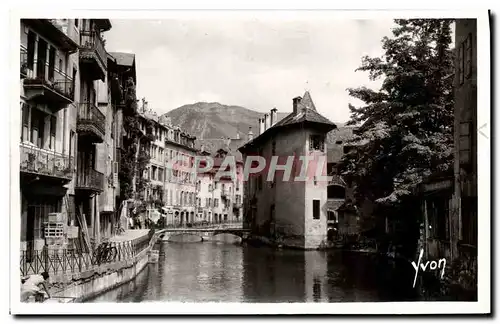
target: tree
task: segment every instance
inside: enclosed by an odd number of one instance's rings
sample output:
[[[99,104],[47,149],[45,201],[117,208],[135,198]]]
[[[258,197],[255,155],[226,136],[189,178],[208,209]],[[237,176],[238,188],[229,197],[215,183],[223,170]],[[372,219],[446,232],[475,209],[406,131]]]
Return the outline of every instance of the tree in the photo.
[[[347,125],[361,125],[351,143],[355,148],[344,156],[340,164],[340,170],[345,177],[356,184],[355,196],[357,201],[365,199],[387,206],[396,206],[410,196],[423,179],[433,174],[450,171],[452,167],[453,125],[453,51],[450,47],[451,41],[451,20],[441,19],[413,19],[411,20],[396,20],[392,38],[384,37],[381,43],[385,52],[382,57],[362,57],[362,66],[356,70],[369,72],[370,80],[383,79],[382,87],[377,91],[363,87],[347,89],[350,95],[364,102],[362,107],[349,106],[351,118]]]

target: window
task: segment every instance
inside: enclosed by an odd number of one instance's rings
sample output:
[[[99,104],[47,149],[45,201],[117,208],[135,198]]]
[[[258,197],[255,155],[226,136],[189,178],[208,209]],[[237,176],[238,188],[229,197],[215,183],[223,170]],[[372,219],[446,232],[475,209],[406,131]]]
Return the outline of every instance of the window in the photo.
[[[211,198],[208,198],[208,207],[212,207],[212,202]]]
[[[62,58],[59,58],[59,71],[61,72],[65,72],[63,73],[67,72],[63,70],[63,62]]]
[[[344,142],[341,141],[336,141],[335,144],[340,145]]]
[[[310,138],[310,150],[320,151],[324,151],[324,135],[311,135]]]
[[[79,19],[75,19],[75,27],[77,27],[78,29],[79,23]]]
[[[27,53],[27,65],[28,69],[33,70],[34,68],[34,54],[36,39],[36,35],[30,30],[28,33]]]
[[[205,207],[209,207],[210,206],[209,203],[209,198],[205,198]]]
[[[29,120],[30,106],[24,103],[21,104],[22,108],[22,122],[21,137],[21,141],[28,141],[29,139]]]
[[[313,219],[317,220],[320,219],[320,200],[313,200]]]
[[[44,113],[37,109],[32,109],[31,116],[31,142],[37,146],[41,148],[43,147],[44,129],[44,124],[45,115]]]
[[[54,80],[55,66],[56,52],[54,47],[50,46],[49,51],[49,63],[48,76],[49,80]]]
[[[328,186],[327,193],[328,200],[329,199],[345,199],[345,190],[342,186],[332,185],[330,186]]]
[[[218,207],[219,205],[219,203],[218,198],[215,198],[214,201],[214,207]]]
[[[449,240],[449,226],[448,222],[449,218],[449,196],[437,196],[427,199],[427,211],[428,219],[430,224],[429,233],[430,233],[429,237],[441,240]]]
[[[470,122],[461,122],[459,132],[460,130],[459,139],[459,160],[461,166],[467,166],[471,164],[471,153],[472,131],[471,133],[472,123]]]
[[[478,214],[477,197],[461,197],[461,204],[462,226],[462,242],[466,244],[477,246],[477,216]]]
[[[56,116],[50,116],[50,136],[49,149],[54,150],[56,149],[56,134],[57,120]]]
[[[75,142],[75,133],[72,129],[70,132],[69,154],[70,156],[70,162],[72,165],[72,157],[76,156],[75,155],[74,151],[76,147]]]
[[[344,146],[343,149],[343,154],[345,154],[349,153],[349,152],[352,148],[352,146]]]
[[[465,76],[468,80],[472,74],[472,58],[473,54],[472,41],[472,35],[470,32],[465,42]]]
[[[458,71],[459,83],[460,85],[463,84],[464,80],[464,44],[462,43],[458,48]]]

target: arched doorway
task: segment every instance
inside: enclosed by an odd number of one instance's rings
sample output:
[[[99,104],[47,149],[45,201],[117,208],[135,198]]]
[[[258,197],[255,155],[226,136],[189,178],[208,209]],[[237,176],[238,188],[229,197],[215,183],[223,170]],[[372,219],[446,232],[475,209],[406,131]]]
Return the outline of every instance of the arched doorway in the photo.
[[[214,215],[214,223],[218,223],[218,215],[216,212]]]
[[[194,216],[194,212],[192,211],[191,210],[190,217],[190,222],[193,223],[195,222]]]
[[[173,224],[175,226],[179,224],[180,222],[179,216],[179,212],[177,211],[175,211],[175,216]]]

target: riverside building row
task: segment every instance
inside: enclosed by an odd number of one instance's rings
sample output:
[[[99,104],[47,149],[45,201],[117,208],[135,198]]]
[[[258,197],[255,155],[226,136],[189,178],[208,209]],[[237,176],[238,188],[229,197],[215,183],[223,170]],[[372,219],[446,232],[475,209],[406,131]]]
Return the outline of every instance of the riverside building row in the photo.
[[[20,25],[20,130],[19,155],[21,230],[21,243],[22,257],[27,264],[33,261],[35,251],[42,250],[45,246],[50,249],[72,249],[89,250],[103,240],[112,236],[117,223],[117,212],[120,187],[118,179],[119,165],[122,147],[123,90],[127,81],[136,84],[135,55],[125,53],[108,53],[105,48],[104,34],[111,29],[110,19],[22,19]]]

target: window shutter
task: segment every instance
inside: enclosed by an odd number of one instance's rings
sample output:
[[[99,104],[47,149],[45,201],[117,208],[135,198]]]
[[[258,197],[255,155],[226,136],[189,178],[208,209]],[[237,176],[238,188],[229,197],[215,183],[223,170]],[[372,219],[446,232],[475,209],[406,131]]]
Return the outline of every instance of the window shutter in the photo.
[[[472,147],[471,149],[472,139],[472,122],[469,121],[465,122],[461,122],[459,130],[460,134],[459,135],[459,162],[462,167],[466,168],[471,165],[471,160],[472,154],[471,156]]]

